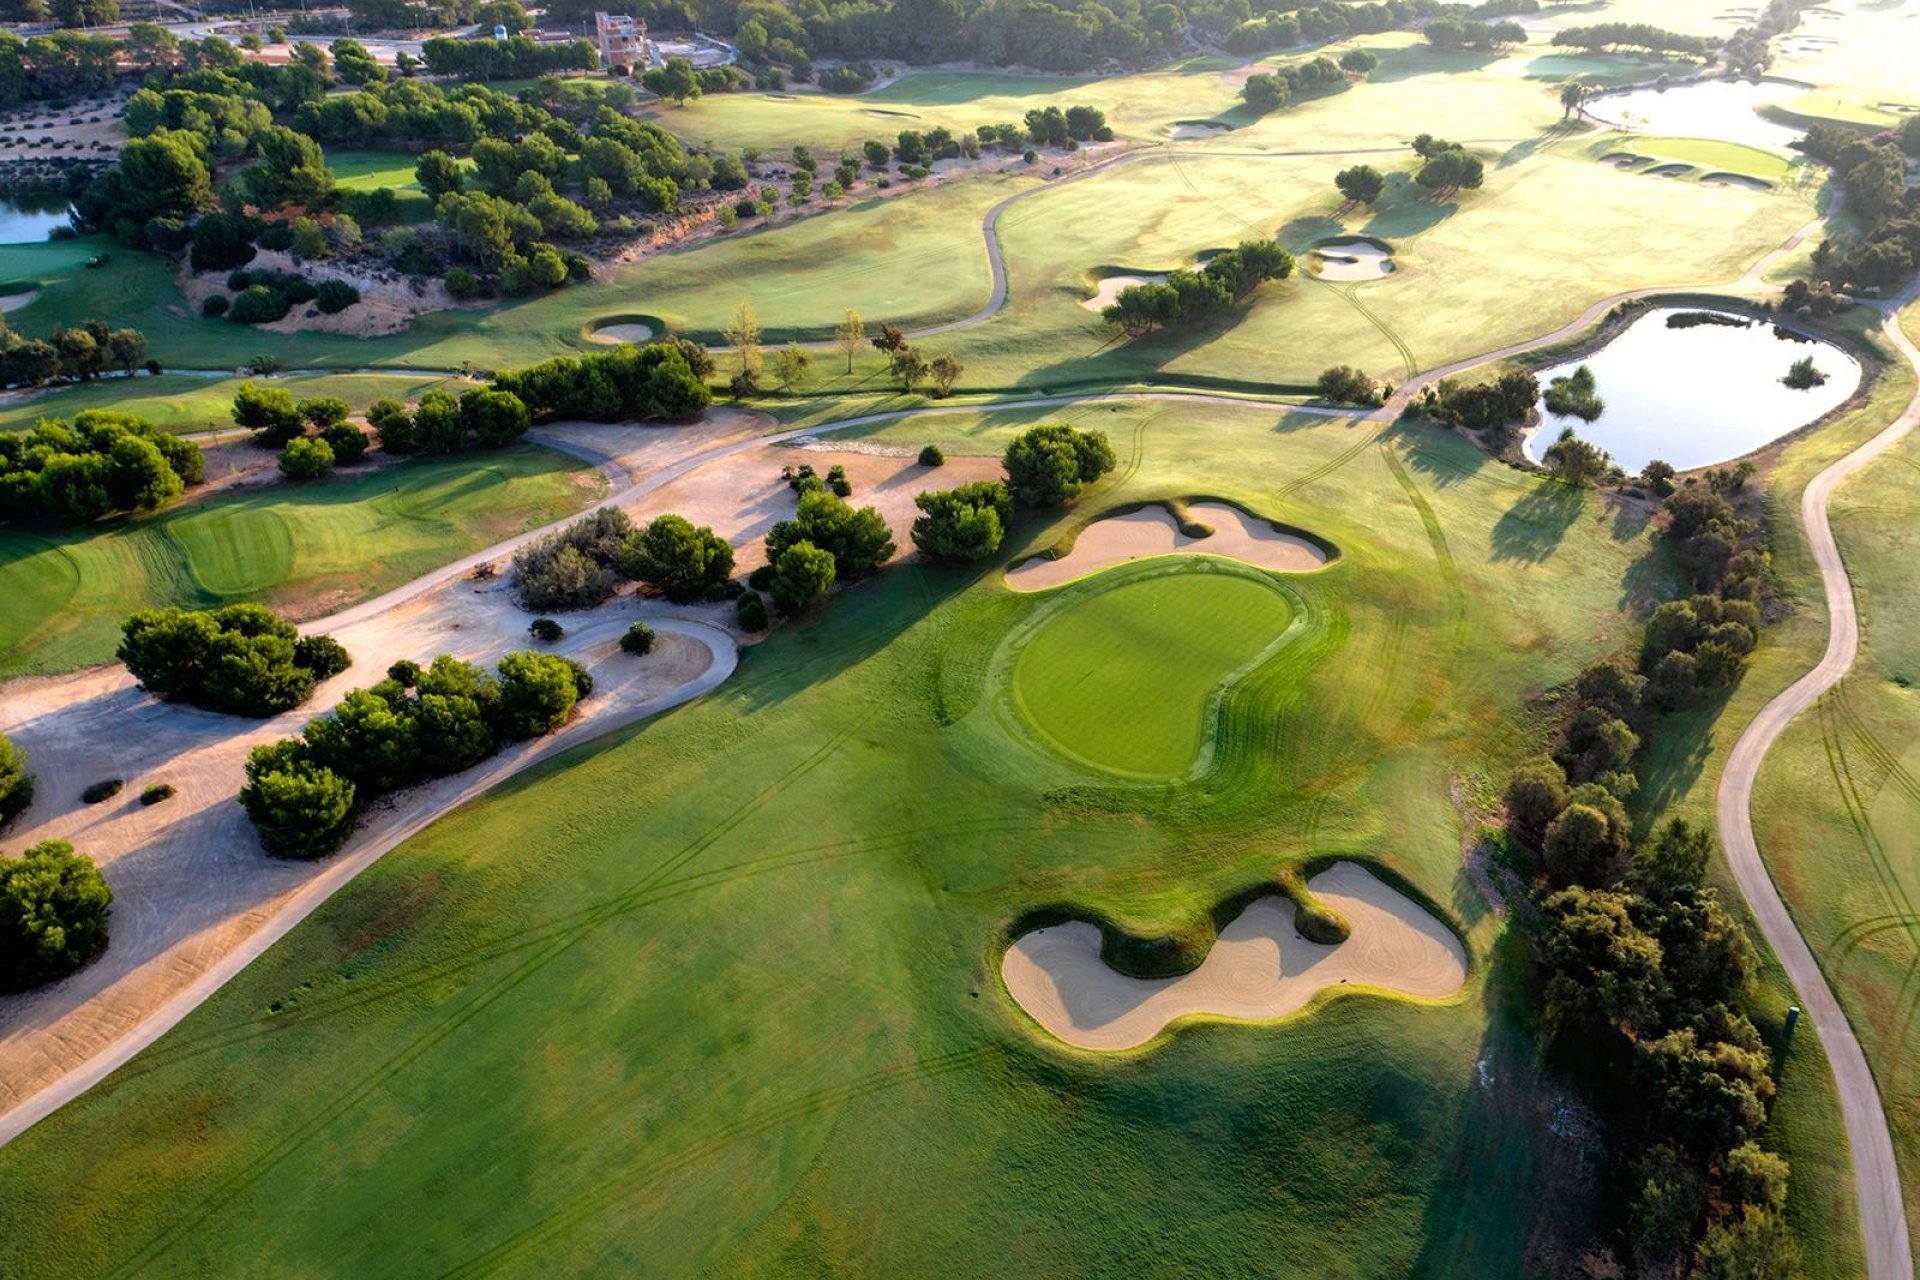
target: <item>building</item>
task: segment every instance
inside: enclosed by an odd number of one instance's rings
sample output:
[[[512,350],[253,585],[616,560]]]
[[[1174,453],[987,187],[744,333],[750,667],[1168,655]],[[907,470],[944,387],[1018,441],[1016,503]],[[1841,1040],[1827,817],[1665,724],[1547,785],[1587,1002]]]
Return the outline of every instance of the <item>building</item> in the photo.
[[[622,69],[630,71],[636,68],[644,69],[650,64],[646,22],[628,15],[610,15],[604,12],[595,12],[595,34],[602,67],[607,70]]]

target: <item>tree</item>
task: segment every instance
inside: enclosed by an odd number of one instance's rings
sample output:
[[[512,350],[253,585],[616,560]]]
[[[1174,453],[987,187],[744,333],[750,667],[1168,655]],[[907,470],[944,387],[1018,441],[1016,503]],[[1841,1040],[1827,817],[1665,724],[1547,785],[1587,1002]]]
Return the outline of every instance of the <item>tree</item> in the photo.
[[[448,153],[438,150],[430,150],[423,154],[416,166],[416,179],[429,198],[436,201],[442,196],[451,193],[460,193],[463,189],[463,173],[458,161]]]
[[[1549,758],[1541,758],[1523,764],[1516,768],[1508,783],[1504,798],[1511,828],[1531,843],[1537,843],[1566,806],[1569,792],[1564,773],[1559,764]]]
[[[870,506],[855,509],[836,494],[821,488],[800,493],[794,519],[777,522],[769,531],[764,542],[769,562],[777,561],[783,549],[802,540],[834,557],[838,576],[852,576],[872,570],[887,562],[895,550],[889,526],[877,508]]]
[[[1569,805],[1547,826],[1541,847],[1543,860],[1550,876],[1559,884],[1596,884],[1608,878],[1624,847],[1624,818],[1618,821],[1601,805],[1577,800]],[[1583,801],[1593,801],[1596,797],[1586,796]]]
[[[915,504],[924,513],[913,522],[910,538],[922,554],[933,560],[978,561],[997,553],[1012,518],[1012,500],[1004,484],[997,481],[979,481],[940,491],[927,491],[916,495]]]
[[[1651,899],[1670,899],[1698,889],[1703,885],[1714,842],[1710,828],[1690,824],[1682,818],[1673,818],[1659,828],[1653,839],[1642,845],[1634,854],[1630,878],[1637,890]]]
[[[1341,69],[1360,77],[1365,77],[1380,64],[1378,57],[1369,51],[1360,49],[1352,49],[1343,54],[1339,61]]]
[[[1703,1280],[1791,1280],[1801,1274],[1798,1248],[1780,1214],[1746,1204],[1731,1220],[1710,1223],[1696,1256],[1696,1268],[1691,1274]]]
[[[771,563],[773,569],[769,590],[776,603],[786,612],[797,613],[827,593],[835,581],[835,560],[831,554],[803,539],[785,547]]]
[[[763,367],[763,354],[759,345],[761,332],[756,312],[750,302],[742,300],[735,307],[731,321],[721,332],[739,361],[738,379],[748,391],[756,390]]]
[[[1340,171],[1335,178],[1336,187],[1347,201],[1361,205],[1372,205],[1384,194],[1386,179],[1379,171],[1368,165],[1359,164]]]
[[[309,480],[317,477],[333,465],[334,452],[324,439],[297,437],[287,443],[277,462],[279,470],[291,480]]]
[[[812,366],[811,354],[794,341],[785,346],[774,355],[774,376],[784,391],[792,393],[802,388],[811,380]]]
[[[891,353],[889,363],[891,375],[900,383],[904,393],[911,395],[919,384],[925,381],[931,372],[931,364],[924,354],[911,346],[903,346]]]
[[[333,192],[334,180],[319,144],[307,135],[283,126],[271,126],[256,136],[255,143],[260,159],[241,173],[240,182],[251,202],[263,208],[275,209],[289,205],[317,208],[323,205]]]
[[[1457,145],[1440,151],[1425,162],[1415,175],[1415,183],[1439,195],[1450,194],[1463,189],[1477,189],[1482,185],[1484,177],[1484,163]]]
[[[310,859],[324,856],[339,848],[352,833],[356,818],[356,794],[354,784],[330,769],[317,765],[286,749],[299,746],[298,739],[255,747],[246,764],[247,782],[238,797],[266,850],[277,857]]]
[[[663,67],[648,71],[641,78],[644,88],[660,97],[671,99],[682,107],[687,100],[701,96],[701,87],[699,78],[689,60],[683,57],[669,57]]]
[[[20,858],[0,858],[0,991],[20,991],[68,975],[99,954],[108,945],[107,922],[113,895],[91,858],[76,854],[68,841],[52,840],[30,846]]]
[[[435,390],[423,394],[413,416],[413,439],[421,450],[434,454],[452,454],[466,446],[467,430],[458,401],[450,392]]]
[[[336,397],[319,396],[301,400],[295,406],[297,414],[309,425],[318,431],[328,427],[345,421],[351,411],[350,406],[344,401]]]
[[[1645,1021],[1661,983],[1659,944],[1633,924],[1628,895],[1576,887],[1554,893],[1542,904],[1545,917],[1539,936],[1544,970],[1548,975],[1543,1007],[1548,1023],[1564,1036],[1613,1031]]]
[[[495,388],[479,388],[462,393],[459,403],[460,420],[464,430],[471,432],[480,448],[495,448],[510,444],[524,436],[531,424],[531,417],[525,404],[512,392]]]
[[[1563,108],[1563,119],[1570,117],[1580,107],[1586,96],[1586,88],[1577,81],[1566,81],[1559,88],[1559,99]]]
[[[299,706],[310,695],[318,679],[343,670],[344,651],[320,651],[304,644],[293,626],[258,604],[233,604],[209,611],[192,611],[176,608],[140,610],[126,619],[117,655],[145,690],[164,699],[231,714],[264,717]]]
[[[1268,73],[1255,73],[1247,78],[1242,88],[1242,96],[1249,110],[1257,114],[1266,114],[1285,106],[1291,97],[1291,89],[1287,81],[1276,75]]]
[[[1322,398],[1334,403],[1346,403],[1360,405],[1376,403],[1376,396],[1373,381],[1361,371],[1351,366],[1339,365],[1323,370],[1316,383],[1317,392]]]
[[[0,827],[26,809],[34,796],[34,776],[27,770],[27,754],[4,735],[0,733]]]
[[[845,311],[842,322],[835,329],[835,339],[846,358],[846,373],[852,374],[855,357],[866,342],[865,325],[859,313],[850,308]]]
[[[1543,453],[1543,459],[1556,479],[1568,484],[1578,486],[1591,485],[1605,476],[1612,467],[1611,456],[1597,446],[1578,437],[1572,427],[1564,428],[1556,441]]]
[[[631,535],[620,548],[619,563],[621,571],[628,577],[661,590],[671,602],[682,603],[698,599],[713,585],[729,580],[735,560],[731,546],[708,526],[696,526],[678,514],[662,515]]]
[[[351,422],[336,422],[324,428],[320,437],[332,451],[337,465],[351,465],[360,462],[369,448],[369,439],[361,428]]]
[[[934,381],[937,398],[944,398],[949,395],[958,378],[964,371],[964,366],[960,360],[951,353],[940,353],[929,362],[929,372]]]
[[[1010,494],[1020,506],[1062,506],[1078,497],[1083,487],[1111,470],[1116,462],[1105,432],[1084,432],[1062,425],[1042,425],[1031,428],[1011,441],[1002,458]]]
[[[502,737],[512,740],[538,737],[565,722],[581,695],[579,680],[572,663],[560,656],[529,651],[514,651],[503,656],[498,667],[499,698],[494,726]]]
[[[280,447],[304,428],[291,393],[281,388],[261,387],[249,380],[240,387],[234,397],[231,415],[237,425],[255,432],[255,443],[268,447]]]

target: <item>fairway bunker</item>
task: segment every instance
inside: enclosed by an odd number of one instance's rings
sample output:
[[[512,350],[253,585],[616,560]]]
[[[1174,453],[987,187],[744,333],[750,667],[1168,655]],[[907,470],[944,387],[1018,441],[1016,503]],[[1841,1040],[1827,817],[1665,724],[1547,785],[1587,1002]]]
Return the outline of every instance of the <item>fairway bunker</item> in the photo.
[[[1657,166],[1643,171],[1646,176],[1654,176],[1673,179],[1678,178],[1692,171],[1694,166],[1688,164],[1672,163]]]
[[[1104,277],[1097,283],[1094,294],[1078,304],[1083,308],[1096,313],[1115,302],[1122,291],[1133,286],[1164,283],[1167,277],[1163,274],[1130,275],[1121,274]]]
[[[1357,282],[1380,279],[1397,271],[1391,246],[1385,242],[1366,237],[1336,237],[1317,242],[1312,248],[1312,267],[1318,278],[1338,282]]]
[[[1204,960],[1189,973],[1169,978],[1135,978],[1115,971],[1103,958],[1102,927],[1084,920],[1070,920],[1022,934],[1004,953],[1000,967],[1004,984],[1015,1002],[1048,1032],[1076,1048],[1106,1051],[1127,1050],[1148,1043],[1179,1018],[1200,1015],[1246,1021],[1270,1021],[1303,1009],[1320,991],[1343,986],[1394,992],[1422,999],[1444,999],[1461,991],[1468,977],[1467,954],[1457,937],[1430,912],[1356,863],[1340,861],[1312,878],[1308,886],[1320,903],[1347,918],[1352,930],[1347,940],[1332,946],[1311,942],[1295,929],[1296,904],[1278,892],[1255,899],[1222,930]]]
[[[600,324],[587,335],[591,341],[612,345],[644,343],[652,339],[655,333],[653,325],[636,321],[617,321]]]
[[[1176,140],[1192,140],[1209,138],[1233,131],[1234,127],[1217,121],[1190,120],[1174,122],[1170,129],[1170,137]]]
[[[1631,170],[1652,162],[1652,158],[1629,152],[1619,152],[1610,152],[1600,157],[1602,163],[1607,163],[1620,170]]]
[[[1773,189],[1773,184],[1750,176],[1725,172],[1715,172],[1703,176],[1699,181],[1703,185],[1731,187],[1754,191],[1765,192]]]
[[[1046,590],[1120,564],[1158,556],[1185,554],[1215,555],[1282,572],[1305,572],[1323,567],[1333,556],[1328,547],[1299,531],[1289,531],[1223,502],[1195,502],[1186,507],[1190,521],[1212,528],[1210,534],[1189,533],[1165,506],[1154,504],[1096,521],[1082,530],[1069,550],[1057,557],[1035,556],[1008,569],[1005,580],[1012,590],[1026,592]]]

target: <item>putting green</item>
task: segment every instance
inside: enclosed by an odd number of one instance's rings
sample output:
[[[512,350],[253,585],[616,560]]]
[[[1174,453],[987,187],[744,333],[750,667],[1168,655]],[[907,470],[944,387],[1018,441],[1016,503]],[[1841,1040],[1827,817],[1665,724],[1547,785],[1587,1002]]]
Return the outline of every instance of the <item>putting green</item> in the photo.
[[[271,507],[209,507],[163,527],[167,538],[177,546],[195,583],[208,594],[219,597],[236,596],[266,590],[284,580],[292,571],[295,552],[293,538],[281,513]]]
[[[1214,691],[1261,656],[1286,631],[1295,611],[1279,590],[1250,576],[1184,566],[1101,590],[1050,616],[1026,642],[1014,664],[1012,686],[1016,704],[1047,741],[1074,757],[1113,771],[1155,777],[1177,776],[1192,764],[1206,740]]]

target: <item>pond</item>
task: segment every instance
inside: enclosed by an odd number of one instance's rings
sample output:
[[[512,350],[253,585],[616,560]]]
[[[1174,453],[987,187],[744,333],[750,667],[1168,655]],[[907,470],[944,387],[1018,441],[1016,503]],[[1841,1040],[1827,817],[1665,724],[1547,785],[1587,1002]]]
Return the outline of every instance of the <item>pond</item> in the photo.
[[[1551,414],[1541,405],[1542,425],[1525,440],[1525,454],[1537,462],[1565,427],[1609,452],[1618,464],[1632,474],[1656,457],[1684,470],[1736,459],[1817,419],[1847,399],[1860,384],[1863,369],[1855,359],[1836,345],[1732,313],[1668,307],[1649,311],[1596,353],[1539,372],[1541,387],[1585,364],[1594,375],[1604,410],[1593,423]],[[1798,391],[1780,381],[1796,362],[1808,356],[1826,381]],[[1670,316],[1724,316],[1724,322],[1671,327]]]
[[[1757,113],[1757,108],[1797,92],[1790,85],[1742,80],[1702,80],[1673,85],[1667,88],[1648,87],[1595,96],[1583,106],[1587,115],[1599,122],[1646,133],[1719,140],[1781,150],[1805,131],[1771,121]]]
[[[52,228],[69,223],[70,211],[68,202],[63,198],[39,201],[5,198],[0,200],[0,244],[20,244],[44,241]]]

